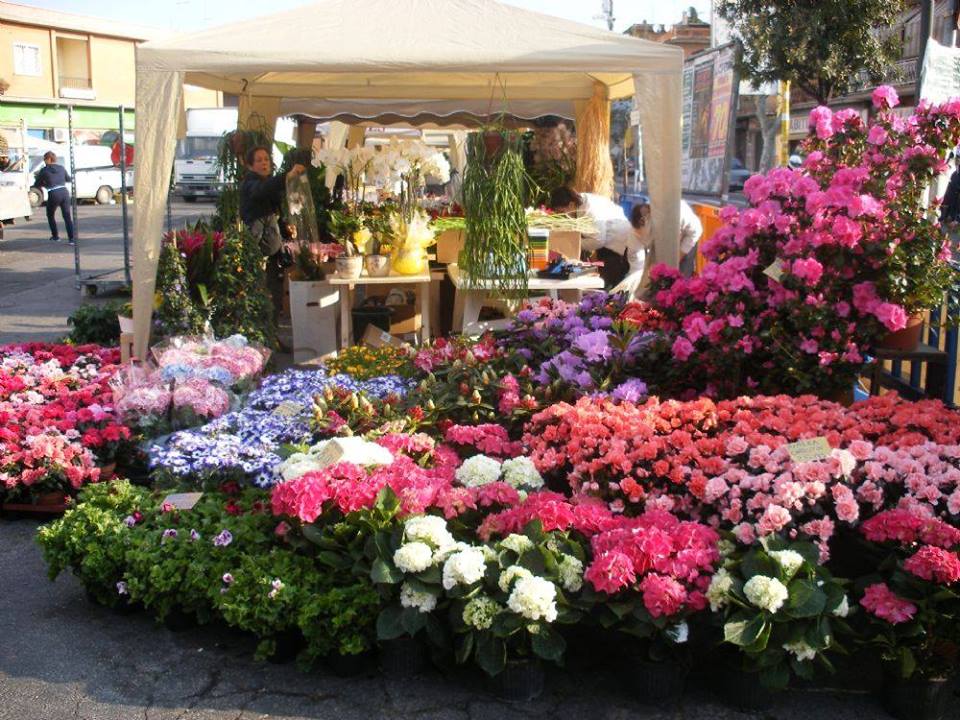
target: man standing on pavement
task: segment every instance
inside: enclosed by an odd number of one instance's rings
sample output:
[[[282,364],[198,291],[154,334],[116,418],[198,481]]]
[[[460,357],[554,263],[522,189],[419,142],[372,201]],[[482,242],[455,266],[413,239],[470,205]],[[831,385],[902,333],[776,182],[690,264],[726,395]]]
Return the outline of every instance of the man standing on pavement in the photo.
[[[34,187],[47,189],[47,200],[46,211],[48,222],[51,232],[51,241],[59,242],[60,238],[55,216],[56,210],[60,208],[64,221],[70,246],[75,244],[75,231],[71,213],[70,194],[67,188],[67,183],[71,182],[71,178],[64,167],[56,162],[58,157],[51,150],[44,154],[44,166],[36,175]]]

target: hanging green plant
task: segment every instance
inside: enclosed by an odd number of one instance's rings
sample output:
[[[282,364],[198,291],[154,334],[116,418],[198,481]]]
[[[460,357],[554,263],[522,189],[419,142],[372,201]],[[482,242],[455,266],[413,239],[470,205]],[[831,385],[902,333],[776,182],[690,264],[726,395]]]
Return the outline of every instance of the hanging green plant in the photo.
[[[492,281],[494,293],[511,298],[527,297],[527,229],[525,205],[529,184],[523,161],[523,143],[521,134],[501,128],[494,128],[470,134],[467,145],[467,167],[464,175],[463,198],[465,221],[465,243],[459,259],[459,265],[468,283],[477,285],[482,281]]]

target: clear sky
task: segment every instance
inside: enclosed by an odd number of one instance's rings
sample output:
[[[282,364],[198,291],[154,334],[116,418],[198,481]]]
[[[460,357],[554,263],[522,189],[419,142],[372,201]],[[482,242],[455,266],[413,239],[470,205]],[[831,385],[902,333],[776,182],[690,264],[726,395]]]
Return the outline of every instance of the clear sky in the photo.
[[[308,0],[177,0],[10,0],[17,3],[86,15],[106,17],[121,21],[150,25],[165,29],[190,31],[308,4]],[[631,24],[645,20],[654,23],[673,24],[680,21],[683,10],[691,6],[696,8],[701,18],[708,22],[710,18],[710,0],[613,0],[613,8],[616,21],[615,29],[622,31]],[[603,0],[501,0],[517,6],[599,26],[604,25],[604,21],[594,17],[601,14]]]

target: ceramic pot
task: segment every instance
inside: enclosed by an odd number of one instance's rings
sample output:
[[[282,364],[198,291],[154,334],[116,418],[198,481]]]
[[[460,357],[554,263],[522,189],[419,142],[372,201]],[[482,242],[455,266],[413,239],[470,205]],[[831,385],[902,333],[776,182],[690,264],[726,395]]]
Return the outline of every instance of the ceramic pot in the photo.
[[[389,275],[391,270],[390,261],[390,256],[384,255],[368,255],[364,257],[364,263],[367,273],[370,277],[384,277]]]
[[[336,259],[336,265],[338,277],[345,279],[358,279],[361,275],[363,267],[363,258],[360,256],[343,256]]]

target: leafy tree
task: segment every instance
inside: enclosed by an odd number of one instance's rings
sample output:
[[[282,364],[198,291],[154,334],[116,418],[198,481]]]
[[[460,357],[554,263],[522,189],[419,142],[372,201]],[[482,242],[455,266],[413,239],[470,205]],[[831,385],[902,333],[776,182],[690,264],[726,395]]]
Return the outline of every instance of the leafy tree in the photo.
[[[743,44],[737,66],[741,76],[757,84],[781,80],[789,81],[826,105],[832,97],[844,94],[858,71],[865,70],[873,82],[880,82],[886,69],[899,57],[899,38],[886,34],[883,29],[893,26],[904,9],[904,0],[719,0],[716,7],[719,16],[731,24],[734,34]]]

